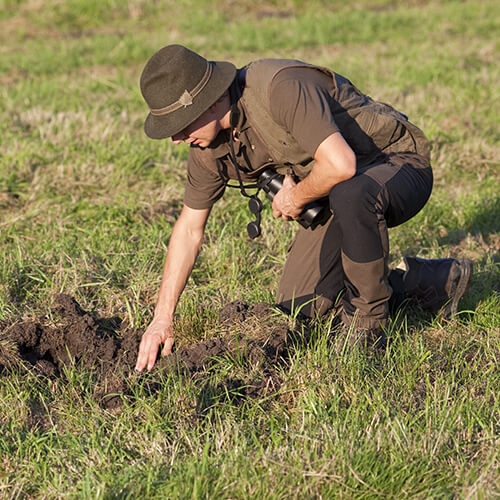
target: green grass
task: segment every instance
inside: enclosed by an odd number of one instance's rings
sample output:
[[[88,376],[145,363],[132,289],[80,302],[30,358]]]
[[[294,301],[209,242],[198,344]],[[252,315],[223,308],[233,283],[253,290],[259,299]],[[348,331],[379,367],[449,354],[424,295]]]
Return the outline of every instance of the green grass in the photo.
[[[289,364],[282,368],[280,393],[268,399],[242,399],[224,390],[225,383],[256,367],[242,367],[238,359],[219,359],[201,380],[166,375],[158,392],[150,395],[141,381],[131,379],[132,394],[121,413],[106,412],[94,402],[95,376],[73,368],[57,384],[22,375],[0,378],[0,496],[11,498],[334,498],[493,498],[499,495],[500,360],[500,227],[498,111],[500,104],[498,52],[500,8],[494,1],[323,1],[250,2],[73,0],[69,1],[0,0],[0,320],[9,321],[50,314],[51,299],[61,291],[74,295],[86,309],[97,309],[105,316],[119,315],[140,330],[150,321],[172,225],[182,203],[187,149],[164,141],[149,141],[141,131],[146,111],[137,82],[146,60],[161,46],[179,41],[213,59],[229,59],[240,65],[260,57],[294,57],[330,67],[347,76],[372,97],[394,104],[425,130],[432,142],[435,185],[429,204],[413,220],[391,232],[391,261],[396,266],[402,255],[471,258],[476,266],[470,290],[462,304],[465,311],[451,323],[414,312],[393,320],[391,335],[396,341],[384,356],[337,351],[329,342],[326,324],[317,323],[310,343],[297,346]],[[251,242],[244,233],[250,216],[240,195],[230,192],[214,208],[199,261],[178,308],[178,327],[189,342],[217,334],[217,310],[229,300],[271,301],[295,226],[274,221],[266,206],[262,238]]]

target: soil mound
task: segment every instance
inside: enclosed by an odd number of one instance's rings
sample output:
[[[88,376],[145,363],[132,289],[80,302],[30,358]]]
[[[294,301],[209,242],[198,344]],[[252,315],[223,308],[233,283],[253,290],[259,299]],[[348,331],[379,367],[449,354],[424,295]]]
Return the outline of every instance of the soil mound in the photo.
[[[101,318],[82,309],[75,299],[68,295],[60,294],[55,299],[52,311],[56,321],[51,323],[46,319],[27,321],[9,325],[1,325],[3,333],[0,337],[0,375],[6,376],[14,370],[29,370],[37,375],[52,378],[64,378],[65,369],[74,365],[93,372],[96,377],[95,396],[104,407],[110,409],[121,406],[123,395],[130,394],[130,385],[135,375],[134,369],[142,332],[133,331],[119,318]],[[158,360],[148,386],[155,390],[154,374],[174,370],[188,376],[196,373],[199,380],[203,381],[202,372],[210,367],[218,358],[229,357],[243,367],[243,378],[223,382],[225,395],[238,385],[238,396],[256,397],[280,386],[275,370],[277,364],[286,360],[293,333],[284,321],[276,319],[270,306],[264,303],[252,305],[237,301],[228,304],[220,310],[220,323],[223,333],[220,337],[208,339],[191,346],[177,349],[173,354]],[[202,395],[200,401],[212,400],[214,388],[202,384]]]
[[[67,295],[62,294],[57,296],[52,311],[62,320],[60,324],[50,325],[39,322],[24,322],[15,324],[6,329],[2,339],[13,342],[17,345],[19,358],[36,369],[41,374],[51,376],[59,376],[64,367],[77,364],[84,368],[89,369],[99,368],[108,370],[118,363],[128,366],[132,364],[138,348],[140,337],[131,331],[120,340],[116,337],[121,321],[117,320],[98,320],[92,315],[82,309],[75,299]]]

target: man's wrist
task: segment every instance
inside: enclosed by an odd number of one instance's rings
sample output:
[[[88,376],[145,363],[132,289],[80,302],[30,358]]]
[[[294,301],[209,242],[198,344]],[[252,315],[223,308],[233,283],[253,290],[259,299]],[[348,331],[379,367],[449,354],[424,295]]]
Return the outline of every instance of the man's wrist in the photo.
[[[292,203],[297,210],[302,210],[306,204],[303,200],[303,199],[300,187],[299,189],[300,183],[298,183],[298,184],[294,186],[290,193],[290,198]]]
[[[167,325],[171,325],[173,322],[173,314],[164,313],[155,311],[154,315],[153,316],[152,322],[158,323],[162,323]]]

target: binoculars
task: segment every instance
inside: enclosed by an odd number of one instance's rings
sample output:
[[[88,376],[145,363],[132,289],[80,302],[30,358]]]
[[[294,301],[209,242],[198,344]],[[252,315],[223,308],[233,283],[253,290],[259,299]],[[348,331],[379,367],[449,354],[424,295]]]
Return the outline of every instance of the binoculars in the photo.
[[[277,192],[281,189],[283,185],[284,175],[279,174],[270,169],[266,169],[260,175],[257,181],[257,187],[261,189],[265,192],[268,199],[272,201]],[[325,205],[317,201],[315,201],[306,205],[303,211],[297,220],[304,228],[314,227],[323,221],[326,214]],[[247,226],[247,230],[249,237],[253,239],[261,235],[260,224],[260,213],[262,210],[262,204],[256,196],[252,196],[249,201],[249,209],[255,215],[257,220],[250,222]]]

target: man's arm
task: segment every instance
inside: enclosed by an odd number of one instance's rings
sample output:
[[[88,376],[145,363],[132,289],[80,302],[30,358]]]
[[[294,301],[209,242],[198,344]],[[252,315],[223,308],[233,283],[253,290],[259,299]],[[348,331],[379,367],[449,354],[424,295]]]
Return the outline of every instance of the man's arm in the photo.
[[[155,309],[153,320],[144,333],[140,344],[138,357],[135,369],[140,372],[147,366],[148,371],[152,369],[157,357],[159,346],[163,344],[162,356],[170,354],[174,341],[174,334],[172,325],[176,305],[194,266],[202,243],[206,223],[211,209],[195,210],[184,205],[181,213],[175,225],[171,236],[164,267],[158,299]]]
[[[276,195],[273,200],[273,215],[288,220],[297,218],[308,203],[328,195],[331,189],[337,184],[354,176],[356,169],[356,159],[355,154],[339,132],[336,132],[327,137],[318,147],[314,155],[315,164],[309,175],[296,185],[291,176],[286,176],[283,183],[283,187]]]

